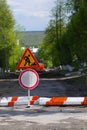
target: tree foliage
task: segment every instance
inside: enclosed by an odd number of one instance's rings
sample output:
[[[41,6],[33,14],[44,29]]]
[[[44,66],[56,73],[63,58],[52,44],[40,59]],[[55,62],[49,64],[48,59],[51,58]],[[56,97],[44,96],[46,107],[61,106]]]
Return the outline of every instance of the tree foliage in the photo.
[[[73,11],[73,12],[70,18],[70,22],[69,22],[67,27],[68,29],[67,33],[68,37],[68,41],[67,42],[69,47],[70,47],[72,55],[72,59],[73,61],[75,56],[76,58],[79,63],[83,62],[87,62],[87,35],[86,37],[87,33],[87,17],[86,19],[87,15],[87,4],[86,0],[79,0],[81,1],[72,0],[73,4],[72,3]]]
[[[7,4],[6,0],[0,0],[0,67],[1,67],[7,70],[8,71],[9,66],[10,68],[12,67],[10,63],[9,65],[10,61],[10,56],[13,55],[13,52],[16,46],[17,40],[14,29],[15,21],[13,17],[12,12],[11,13],[10,8]]]
[[[52,57],[47,59],[51,59],[53,65],[64,64],[73,64],[78,62],[78,64],[85,62],[87,62],[87,17],[87,1],[85,0],[78,0],[80,1],[74,0],[66,0],[66,3],[65,1],[64,5],[58,2],[58,0],[56,0],[55,6],[53,9],[52,14],[53,18],[51,19],[48,27],[46,30],[46,36],[42,45],[42,49],[46,52],[42,54],[45,55],[42,57]],[[57,61],[59,62],[54,62]]]
[[[66,29],[65,28],[64,23],[65,17],[64,13],[65,9],[64,7],[64,3],[62,2],[59,3],[58,0],[55,2],[55,6],[51,11],[51,18],[52,18],[49,22],[49,26],[47,28],[45,32],[45,37],[43,43],[40,48],[40,50],[42,50],[45,52],[43,53],[40,51],[39,53],[40,53],[39,55],[45,60],[46,64],[46,65],[50,65],[48,63],[50,62],[52,66],[56,66],[60,64],[61,60],[60,53],[61,49],[62,51],[61,46],[61,38]],[[40,55],[41,54],[43,55]]]

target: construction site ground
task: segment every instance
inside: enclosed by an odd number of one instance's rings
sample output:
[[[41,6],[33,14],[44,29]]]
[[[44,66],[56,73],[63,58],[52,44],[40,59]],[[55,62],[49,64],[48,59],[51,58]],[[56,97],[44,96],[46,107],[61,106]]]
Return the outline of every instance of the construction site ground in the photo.
[[[0,130],[87,130],[87,106],[54,106],[45,106],[33,105],[29,107],[31,108],[25,108],[28,106],[24,105],[19,105],[21,106],[7,107],[0,107]],[[65,97],[63,96],[70,97],[86,97],[87,95],[87,87],[84,81],[84,84],[79,84],[75,82],[75,83],[70,81],[69,79],[75,78],[77,76],[78,78],[78,75],[68,76],[70,77],[64,77],[50,73],[51,74],[40,74],[40,80],[38,86],[30,92],[31,96],[38,95],[36,96],[43,97]],[[28,94],[27,90],[23,89],[19,84],[18,77],[14,78],[13,77],[7,78],[0,79],[0,97],[22,96],[27,96]]]

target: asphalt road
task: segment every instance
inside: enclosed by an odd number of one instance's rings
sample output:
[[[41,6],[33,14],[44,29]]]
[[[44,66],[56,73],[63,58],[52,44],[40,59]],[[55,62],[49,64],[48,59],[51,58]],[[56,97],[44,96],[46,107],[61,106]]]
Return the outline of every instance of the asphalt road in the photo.
[[[51,107],[53,106],[48,107],[44,106],[32,106],[29,108],[25,108],[28,106],[24,105],[19,105],[21,106],[7,107],[0,107],[0,130],[87,130],[87,106],[64,106],[58,107],[60,106]],[[46,79],[48,78],[41,78],[38,87],[31,91],[31,95],[36,95],[44,97],[63,96],[86,96],[87,94],[87,88],[84,86],[80,86],[68,84],[64,81],[60,80],[57,79],[59,78]],[[18,79],[7,79],[5,80],[0,80],[0,95],[1,97],[16,96],[25,96],[27,95],[27,91],[20,87],[19,84]]]

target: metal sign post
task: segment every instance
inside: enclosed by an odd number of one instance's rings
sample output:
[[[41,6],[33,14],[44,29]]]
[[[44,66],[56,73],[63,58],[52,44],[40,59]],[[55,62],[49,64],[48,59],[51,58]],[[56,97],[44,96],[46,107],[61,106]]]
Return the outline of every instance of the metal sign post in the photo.
[[[30,107],[30,90],[28,90],[28,106],[26,107]]]

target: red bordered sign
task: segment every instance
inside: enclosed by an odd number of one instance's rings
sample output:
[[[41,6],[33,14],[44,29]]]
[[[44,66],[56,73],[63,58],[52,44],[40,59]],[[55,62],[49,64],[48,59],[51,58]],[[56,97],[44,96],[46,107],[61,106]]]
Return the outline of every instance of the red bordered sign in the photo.
[[[30,49],[28,48],[27,47],[23,54],[17,66],[17,69],[28,69],[26,68],[39,69],[40,67],[40,66],[37,60],[34,56]]]
[[[19,78],[19,82],[20,86],[24,88],[24,89],[31,90],[35,88],[35,86],[36,88],[39,82],[39,76],[37,72],[35,70],[31,69],[27,69],[25,70],[24,70],[20,73]]]

